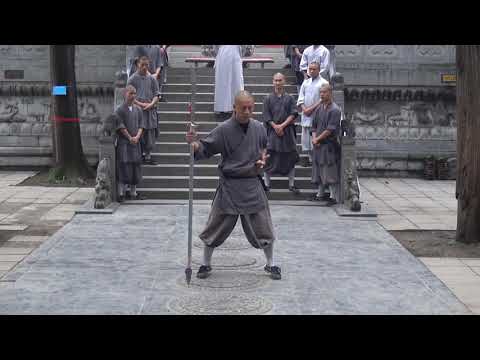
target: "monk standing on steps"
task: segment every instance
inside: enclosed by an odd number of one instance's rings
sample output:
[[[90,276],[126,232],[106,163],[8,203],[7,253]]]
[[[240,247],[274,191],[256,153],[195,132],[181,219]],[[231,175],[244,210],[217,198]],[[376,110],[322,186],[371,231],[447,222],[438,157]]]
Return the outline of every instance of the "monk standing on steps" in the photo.
[[[298,115],[296,103],[293,97],[285,92],[285,76],[280,73],[276,73],[273,77],[274,92],[265,97],[263,111],[263,120],[267,130],[268,142],[267,149],[270,156],[269,163],[265,171],[265,180],[266,188],[269,189],[271,182],[271,176],[277,175],[282,176],[288,176],[288,190],[297,195],[301,192],[294,186],[295,173],[295,165],[298,161],[299,157],[296,146],[296,136],[295,121]]]
[[[187,142],[193,144],[195,160],[207,159],[216,154],[222,155],[219,167],[219,184],[213,202],[211,211],[205,228],[199,236],[205,245],[203,265],[198,270],[197,277],[202,279],[207,277],[212,273],[211,260],[214,249],[222,244],[232,232],[240,216],[244,232],[248,240],[253,247],[264,251],[267,263],[264,269],[272,279],[281,279],[281,269],[273,263],[273,245],[275,238],[267,197],[261,182],[261,173],[266,164],[268,156],[266,151],[267,143],[267,136],[264,124],[251,118],[254,108],[254,98],[246,91],[240,91],[235,97],[232,117],[219,125],[202,140],[196,141],[196,134],[191,132],[187,133],[186,138]]]
[[[143,119],[145,128],[144,133],[141,139],[142,152],[144,157],[144,164],[156,165],[156,162],[151,158],[151,153],[155,146],[156,140],[158,137],[158,115],[156,109],[156,104],[158,101],[159,89],[157,80],[148,72],[150,61],[147,56],[141,56],[138,62],[139,69],[128,79],[127,84],[134,86],[137,92],[137,97],[134,103],[142,109]]]

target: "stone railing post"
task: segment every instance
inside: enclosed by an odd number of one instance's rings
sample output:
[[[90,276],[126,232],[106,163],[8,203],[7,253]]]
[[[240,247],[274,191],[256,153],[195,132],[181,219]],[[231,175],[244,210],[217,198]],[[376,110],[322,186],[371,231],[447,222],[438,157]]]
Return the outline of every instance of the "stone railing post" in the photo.
[[[340,144],[341,142],[340,193],[340,203],[349,210],[357,212],[361,210],[360,193],[357,170],[357,161],[355,141],[355,132],[354,127],[344,116],[344,97],[343,76],[337,73],[335,76],[334,89],[335,97],[335,101],[342,109],[341,131]]]
[[[97,183],[96,188],[106,190],[107,188],[110,193],[107,197],[111,199],[112,202],[117,202],[117,185],[116,162],[116,150],[115,146],[116,136],[115,131],[116,125],[116,121],[113,113],[123,101],[123,91],[126,85],[127,79],[126,71],[122,70],[116,73],[117,77],[114,83],[114,107],[111,115],[104,119],[102,133],[99,139],[99,166],[97,170]],[[102,208],[108,206],[109,202],[100,202],[96,201],[95,204],[100,203]],[[100,183],[102,182],[108,182],[109,189]],[[98,199],[99,191],[96,190]]]

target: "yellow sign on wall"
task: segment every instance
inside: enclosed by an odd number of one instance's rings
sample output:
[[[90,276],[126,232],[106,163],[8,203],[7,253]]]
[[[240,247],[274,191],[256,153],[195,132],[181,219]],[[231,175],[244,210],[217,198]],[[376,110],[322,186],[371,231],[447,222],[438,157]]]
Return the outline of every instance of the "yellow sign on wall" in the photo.
[[[456,74],[442,74],[441,77],[441,82],[444,83],[456,83]]]

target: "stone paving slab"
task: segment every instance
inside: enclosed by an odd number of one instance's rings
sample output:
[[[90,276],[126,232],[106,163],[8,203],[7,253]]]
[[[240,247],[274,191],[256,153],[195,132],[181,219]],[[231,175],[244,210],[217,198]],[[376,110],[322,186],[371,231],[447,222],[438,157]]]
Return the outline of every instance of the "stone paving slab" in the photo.
[[[10,254],[17,255],[26,255],[30,253],[31,253],[34,248],[32,247],[22,247],[24,248],[16,247],[0,247],[0,256],[5,255],[12,255]]]
[[[13,237],[6,243],[15,242],[43,242],[49,238],[48,236],[37,236],[21,235],[17,235]]]
[[[468,310],[437,277],[405,249],[375,221],[362,221],[338,217],[334,209],[303,206],[271,206],[273,220],[277,236],[274,259],[282,266],[283,280],[272,281],[263,270],[263,252],[247,246],[243,248],[239,244],[248,245],[238,224],[231,237],[213,256],[213,275],[205,281],[194,279],[190,287],[186,287],[184,277],[186,250],[188,205],[131,205],[119,207],[113,215],[78,215],[24,259],[15,269],[3,277],[1,281],[10,281],[0,289],[0,314],[468,314]],[[210,205],[194,205],[194,240],[205,224],[210,209]],[[198,263],[202,252],[200,247],[193,246],[193,259]],[[199,266],[194,262],[194,273]]]
[[[0,271],[7,271],[13,268],[17,263],[16,261],[0,261]]]
[[[4,223],[0,224],[0,232],[1,230],[16,231],[21,231],[25,230],[28,226],[29,225],[19,224],[2,224]]]

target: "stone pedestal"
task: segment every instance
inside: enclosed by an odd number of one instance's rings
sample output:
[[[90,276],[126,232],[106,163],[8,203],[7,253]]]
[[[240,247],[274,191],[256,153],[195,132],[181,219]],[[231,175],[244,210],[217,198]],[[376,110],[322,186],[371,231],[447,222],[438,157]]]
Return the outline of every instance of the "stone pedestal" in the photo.
[[[99,157],[100,161],[105,158],[108,160],[110,177],[110,181],[112,193],[112,201],[115,202],[117,201],[117,184],[116,177],[117,179],[116,169],[116,153],[114,143],[114,138],[110,136],[103,136],[99,138]]]

